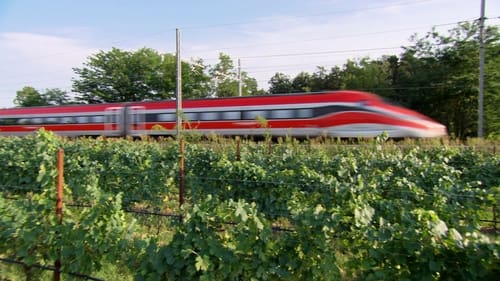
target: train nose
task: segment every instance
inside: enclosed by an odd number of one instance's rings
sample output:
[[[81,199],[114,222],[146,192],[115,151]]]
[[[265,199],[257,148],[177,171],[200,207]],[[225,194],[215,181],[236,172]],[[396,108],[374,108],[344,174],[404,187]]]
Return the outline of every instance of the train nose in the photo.
[[[431,137],[439,137],[446,136],[447,134],[447,129],[445,125],[435,122],[429,126],[429,131],[431,135]]]
[[[418,137],[432,138],[436,137],[440,137],[447,136],[447,130],[446,126],[433,120],[427,119],[425,120],[421,120],[418,122],[421,127],[421,128],[417,134]]]

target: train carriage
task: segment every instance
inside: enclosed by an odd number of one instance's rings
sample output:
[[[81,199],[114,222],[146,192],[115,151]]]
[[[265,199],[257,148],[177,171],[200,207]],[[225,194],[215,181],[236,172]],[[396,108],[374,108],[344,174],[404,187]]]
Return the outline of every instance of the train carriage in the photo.
[[[372,137],[385,133],[390,137],[437,137],[446,135],[446,127],[419,113],[402,107],[389,104],[374,94],[357,91],[333,91],[331,92],[204,99],[185,100],[182,105],[183,128],[205,134],[256,136],[265,135],[302,137],[324,135],[339,137]],[[42,127],[58,134],[68,136],[93,135],[116,136],[171,135],[176,133],[176,101],[158,101],[154,102],[142,102],[20,108],[0,109],[0,135],[26,135]]]

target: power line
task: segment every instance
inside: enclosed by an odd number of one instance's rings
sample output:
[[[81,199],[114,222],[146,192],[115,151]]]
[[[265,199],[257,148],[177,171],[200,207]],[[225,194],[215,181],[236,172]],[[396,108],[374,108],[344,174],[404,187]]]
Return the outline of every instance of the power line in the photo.
[[[364,11],[371,10],[384,9],[394,7],[412,5],[431,1],[433,0],[416,0],[412,1],[402,1],[390,3],[390,5],[381,5],[354,9],[350,9],[340,10],[328,12],[295,17],[295,19],[318,17],[329,16],[335,14],[343,14]],[[282,19],[276,19],[272,20],[267,18],[263,19],[245,21],[226,23],[215,24],[211,25],[195,26],[185,26],[180,29],[186,30],[205,29],[209,29],[230,26],[232,27],[236,25],[246,25],[248,24],[265,22],[267,23],[271,22],[282,21]]]
[[[386,50],[397,49],[402,48],[399,46],[397,47],[373,48],[360,49],[338,50],[327,51],[315,52],[290,53],[286,54],[278,54],[262,55],[254,56],[240,57],[243,59],[254,59],[265,58],[278,57],[299,56],[319,55],[326,54],[342,54],[356,52],[375,51]]]
[[[276,46],[288,44],[310,42],[318,41],[322,41],[345,38],[354,38],[358,37],[375,35],[399,32],[418,29],[425,28],[430,26],[421,26],[419,27],[413,27],[401,29],[388,30],[376,32],[362,33],[330,37],[314,38],[302,40],[289,41],[283,42],[277,42],[262,44],[236,45],[238,46],[225,47],[216,49],[206,50],[196,53],[205,53],[218,51],[223,50],[241,49],[246,48],[268,46]],[[401,46],[397,47],[378,48],[366,49],[353,49],[333,51],[317,52],[306,54],[307,53],[289,54],[280,54],[270,55],[239,57],[245,59],[263,58],[278,57],[286,56],[305,55],[310,55],[331,54],[336,53],[343,54],[351,52],[370,51],[376,50],[395,49],[401,48]],[[474,21],[477,19],[468,19],[455,22],[445,23],[434,25],[429,25],[432,27],[440,27],[454,25]],[[218,60],[218,58],[205,58],[204,61]]]
[[[221,50],[225,50],[241,48],[246,48],[264,46],[270,46],[275,45],[277,46],[285,44],[298,43],[320,41],[345,38],[353,38],[357,37],[391,33],[406,31],[429,27],[429,26],[420,26],[418,27],[412,27],[401,29],[388,30],[375,32],[353,34],[330,37],[314,38],[302,40],[289,41],[283,42],[277,42],[262,44],[241,45],[237,46],[227,47],[209,50],[205,50],[200,53],[211,52]],[[47,58],[71,54],[75,52],[60,52],[56,53],[35,57],[31,61]],[[445,23],[433,25],[429,25],[432,27],[445,26],[463,23],[473,21],[477,21],[477,19],[468,19],[455,22]],[[160,33],[154,33],[153,36],[160,34],[164,34],[165,30]],[[204,60],[216,60],[219,58],[208,58]],[[151,35],[146,36],[136,37],[137,38],[147,38]],[[339,53],[345,53],[348,49],[343,51],[339,51]],[[497,20],[500,16],[492,18]],[[124,42],[123,41],[114,41],[114,43],[119,42]],[[252,57],[240,57],[243,58],[254,58]],[[124,41],[129,41],[133,39],[128,39]],[[424,0],[423,3],[430,0]],[[402,2],[408,4],[410,2]],[[350,51],[355,51],[357,50],[348,50]],[[394,48],[400,48],[398,47],[391,47]],[[381,6],[376,8],[382,8]],[[371,9],[370,7],[365,9]]]
[[[352,9],[342,10],[318,14],[315,14],[297,17],[295,18],[308,18],[312,17],[325,16],[335,14],[358,12],[360,11],[369,10],[381,9],[399,6],[413,5],[419,3],[432,1],[430,0],[420,0],[418,1],[403,1],[391,3],[390,5],[382,5],[370,7],[356,9]],[[179,29],[184,30],[207,29],[217,27],[241,25],[262,22],[270,22],[279,21],[280,19],[271,20],[267,19],[260,19],[258,20],[239,22],[224,23],[211,25],[189,26],[182,27]],[[136,37],[113,41],[108,44],[113,45],[120,43],[133,41],[134,40],[155,37],[166,34],[168,32],[172,32],[177,29],[173,27],[170,27],[158,32],[150,33],[151,34]],[[70,54],[72,53],[64,52],[60,52],[38,57],[37,59],[47,58]]]
[[[398,29],[394,29],[374,32],[366,32],[354,34],[345,34],[337,36],[306,39],[302,40],[284,41],[268,43],[260,44],[255,44],[239,45],[214,49],[199,51],[196,53],[205,53],[223,50],[228,50],[248,48],[254,47],[271,46],[275,46],[287,44],[299,43],[310,42],[331,40],[347,38],[353,38],[367,36],[377,35],[391,33],[395,33],[420,29],[424,28],[435,27],[440,27],[454,25],[467,22],[475,21],[477,19],[471,18],[472,19],[463,20],[456,22],[445,23],[433,25],[419,26]]]
[[[277,58],[295,56],[316,56],[334,54],[341,54],[361,52],[368,51],[383,50],[398,49],[402,47],[388,47],[384,48],[355,49],[338,50],[334,50],[318,52],[305,52],[282,54],[277,54],[263,55],[240,57],[246,59],[254,59]],[[300,41],[277,42],[273,43],[263,44],[243,45],[232,47],[225,48],[225,49],[238,48],[242,48],[256,46],[260,46],[279,45],[292,43],[307,42],[325,40],[337,38],[350,37],[366,36],[386,33],[397,32],[419,28],[418,27],[414,27],[412,28],[398,29],[367,33],[363,33],[326,38],[317,38],[307,39]],[[37,83],[51,81],[56,81],[54,80],[45,80],[41,81],[32,81],[15,83],[14,85],[19,85],[29,83]],[[444,26],[466,22],[468,22],[471,20],[466,20],[450,23],[446,23],[435,25],[433,26]],[[65,53],[60,53],[56,54],[53,54],[36,58],[37,59],[49,57],[54,56],[62,55]],[[492,20],[499,19],[500,15],[489,19]],[[0,86],[9,87],[4,84]],[[261,72],[266,72],[264,71],[258,71]]]

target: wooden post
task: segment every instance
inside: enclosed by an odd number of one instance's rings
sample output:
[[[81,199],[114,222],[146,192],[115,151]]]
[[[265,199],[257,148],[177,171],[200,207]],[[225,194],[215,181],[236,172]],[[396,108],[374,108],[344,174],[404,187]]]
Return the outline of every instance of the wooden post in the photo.
[[[58,173],[56,187],[56,214],[59,224],[62,224],[63,214],[63,200],[64,178],[64,150],[59,148],[57,155],[57,169]],[[55,261],[54,280],[56,281],[60,281],[60,277],[61,263],[60,257]]]
[[[238,136],[236,139],[236,161],[240,161],[241,156],[240,155],[240,139]]]
[[[495,235],[497,232],[497,217],[496,212],[497,204],[495,204],[494,206],[493,204],[492,211],[493,215],[494,227]]]

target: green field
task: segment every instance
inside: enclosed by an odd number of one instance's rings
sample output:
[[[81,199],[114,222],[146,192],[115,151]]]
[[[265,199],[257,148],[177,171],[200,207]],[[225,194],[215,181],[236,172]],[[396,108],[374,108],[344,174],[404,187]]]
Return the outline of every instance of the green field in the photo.
[[[43,131],[27,138],[0,138],[0,189],[0,259],[0,280],[53,280],[53,272],[36,266],[52,267],[57,259],[61,261],[64,280],[83,280],[76,273],[106,280],[491,280],[500,275],[499,241],[492,221],[496,220],[500,190],[500,158],[496,151],[497,143],[470,142],[468,146],[455,144],[445,140],[391,142],[381,138],[348,144],[337,140],[282,140],[255,142],[214,138],[210,140],[187,140],[182,154],[176,140],[82,139],[62,139]],[[56,154],[59,149],[64,149],[64,205],[62,223],[56,215]],[[184,204],[180,205],[179,173],[181,156],[184,160]],[[23,262],[21,266],[4,260]]]

